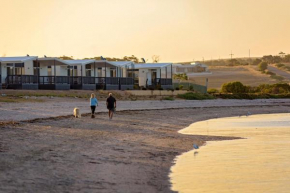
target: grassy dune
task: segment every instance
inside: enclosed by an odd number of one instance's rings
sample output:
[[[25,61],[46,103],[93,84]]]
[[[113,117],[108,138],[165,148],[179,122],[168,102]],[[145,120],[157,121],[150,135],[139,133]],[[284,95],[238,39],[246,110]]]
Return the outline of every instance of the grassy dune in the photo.
[[[208,83],[208,88],[213,88],[220,89],[223,83],[235,81],[239,81],[246,85],[255,86],[259,85],[260,84],[266,84],[264,83],[271,84],[278,83],[279,81],[272,79],[269,75],[263,74],[255,69],[255,67],[251,66],[226,67],[224,66],[212,66],[214,67],[209,67],[209,69],[212,73],[213,74],[201,77],[193,77],[188,74],[190,80],[194,81],[197,84],[205,85],[205,78],[208,78],[209,82]]]

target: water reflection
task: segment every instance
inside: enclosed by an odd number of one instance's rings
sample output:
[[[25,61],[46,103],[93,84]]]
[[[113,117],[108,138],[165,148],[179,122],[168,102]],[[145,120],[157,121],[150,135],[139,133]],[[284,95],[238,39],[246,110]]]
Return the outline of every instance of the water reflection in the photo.
[[[176,163],[171,169],[172,173],[170,175],[173,190],[181,192],[290,192],[290,186],[290,114],[273,114],[269,115],[254,115],[247,117],[237,117],[214,119],[195,123],[180,131],[183,134],[208,135],[242,137],[245,139],[213,142],[208,142],[207,145],[200,148],[183,154],[176,159]]]

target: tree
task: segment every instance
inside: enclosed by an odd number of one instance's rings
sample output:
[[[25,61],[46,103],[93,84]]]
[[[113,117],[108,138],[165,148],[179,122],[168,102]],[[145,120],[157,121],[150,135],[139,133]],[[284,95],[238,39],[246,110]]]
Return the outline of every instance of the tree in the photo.
[[[152,58],[153,63],[158,63],[160,59],[160,56],[156,55],[153,55]]]
[[[225,83],[223,84],[222,87],[221,91],[224,93],[245,93],[246,91],[246,86],[244,86],[241,82],[235,81],[237,82],[233,82]]]
[[[60,56],[59,59],[66,60],[73,60],[73,56],[69,56],[71,57],[67,56],[63,55],[64,56]]]
[[[290,62],[290,54],[288,54],[284,56],[283,61],[286,62]]]
[[[286,55],[285,54],[284,52],[280,52],[279,54],[282,58]]]
[[[266,55],[262,57],[262,61],[269,63],[273,63],[273,56],[271,55]]]
[[[259,70],[264,72],[267,68],[268,66],[267,62],[261,62],[258,66]]]
[[[257,65],[263,61],[259,59],[255,59],[252,63],[252,65]]]

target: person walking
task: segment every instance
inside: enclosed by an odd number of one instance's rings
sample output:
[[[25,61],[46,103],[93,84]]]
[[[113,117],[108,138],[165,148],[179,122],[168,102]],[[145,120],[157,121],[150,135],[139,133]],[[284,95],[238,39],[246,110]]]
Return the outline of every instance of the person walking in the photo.
[[[112,95],[112,93],[109,93],[109,97],[108,97],[106,102],[107,108],[109,111],[109,119],[111,120],[113,117],[113,113],[115,112],[116,104],[116,100]]]
[[[98,101],[94,93],[92,93],[91,96],[90,100],[91,114],[91,118],[95,118],[95,110],[97,105],[98,107]]]

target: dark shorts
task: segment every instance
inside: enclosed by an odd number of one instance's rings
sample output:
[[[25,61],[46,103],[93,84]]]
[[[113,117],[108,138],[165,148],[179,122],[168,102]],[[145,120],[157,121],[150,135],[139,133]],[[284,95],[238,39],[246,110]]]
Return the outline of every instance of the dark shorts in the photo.
[[[110,107],[107,107],[108,110],[111,111],[115,112],[115,108],[113,107],[114,108]]]

